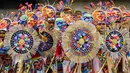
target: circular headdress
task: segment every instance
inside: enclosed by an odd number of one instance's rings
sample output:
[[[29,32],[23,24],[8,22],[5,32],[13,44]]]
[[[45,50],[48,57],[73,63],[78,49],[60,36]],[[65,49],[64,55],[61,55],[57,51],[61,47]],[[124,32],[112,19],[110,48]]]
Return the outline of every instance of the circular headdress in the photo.
[[[103,10],[99,9],[96,9],[92,14],[92,16],[95,22],[96,21],[104,21],[106,18],[106,14]]]
[[[48,16],[49,17],[54,17],[54,16],[56,12],[55,8],[53,6],[49,5],[45,5],[42,9],[42,12]]]
[[[51,33],[53,32],[45,30],[44,30],[41,32],[39,32],[40,36],[41,42],[39,46],[39,50],[42,52],[43,56],[49,56],[54,54],[56,49],[56,46],[57,42],[56,44],[57,39],[56,41],[57,37],[55,36],[57,36],[56,32]]]
[[[67,55],[69,59],[75,62],[80,63],[87,62],[93,59],[93,57],[95,57],[98,51],[99,45],[100,47],[99,37],[100,35],[98,34],[94,25],[87,23],[83,21],[79,21],[77,22],[73,25],[69,26],[64,33],[62,37],[62,44],[64,44],[63,47],[64,50],[66,55]]]
[[[114,22],[118,21],[121,22],[122,20],[122,10],[118,7],[112,7],[107,13],[107,18],[110,22]]]
[[[25,60],[29,58],[31,58],[32,53],[34,55],[36,52],[37,48],[39,44],[39,37],[37,36],[37,32],[33,29],[26,27],[24,27],[20,25],[17,25],[13,27],[9,30],[10,31],[6,33],[4,42],[4,46],[8,47],[10,48],[8,52],[8,54],[12,56],[13,59],[18,59],[23,58],[21,59]]]

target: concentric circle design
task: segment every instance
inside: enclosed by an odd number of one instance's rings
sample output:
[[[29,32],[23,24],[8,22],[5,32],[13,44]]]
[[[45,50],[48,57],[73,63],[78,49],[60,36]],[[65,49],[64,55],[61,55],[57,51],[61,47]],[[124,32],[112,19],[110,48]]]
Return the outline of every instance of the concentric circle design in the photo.
[[[93,41],[93,38],[89,31],[90,30],[84,29],[78,29],[77,31],[76,29],[74,33],[71,34],[73,34],[72,37],[72,41],[70,42],[71,46],[74,51],[74,53],[77,53],[74,55],[80,56],[78,55],[83,56],[84,56],[88,54],[92,49],[93,47],[93,43],[90,42]]]
[[[7,53],[8,54],[13,58],[14,61],[16,59],[17,62],[19,59],[26,60],[31,58],[33,54],[34,56],[37,51],[37,49],[40,43],[40,40],[37,32],[33,29],[32,28],[20,25],[14,25],[14,26],[10,28],[9,32],[6,33],[4,42],[4,46],[9,48],[9,49]]]
[[[40,34],[42,35],[41,38],[43,42],[41,42],[39,47],[41,51],[46,51],[52,48],[53,46],[53,41],[54,43],[53,38],[49,33],[48,33],[44,31]]]
[[[106,38],[106,45],[109,51],[113,52],[117,52],[121,50],[123,48],[124,42],[123,36],[122,36],[120,32],[116,31],[113,31],[109,33]]]
[[[78,63],[82,63],[91,61],[96,55],[98,52],[100,45],[101,42],[99,41],[100,35],[96,30],[95,26],[89,23],[85,23],[87,22],[80,20],[82,21],[78,21],[73,24],[75,25],[70,25],[65,31],[62,36],[62,45],[65,53],[68,58],[72,61]]]
[[[30,49],[31,51],[31,49],[33,45],[33,38],[31,34],[27,31],[23,30],[20,30],[16,32],[12,35],[10,42],[11,43],[11,47],[15,47],[13,50],[18,53],[22,54],[27,53]]]

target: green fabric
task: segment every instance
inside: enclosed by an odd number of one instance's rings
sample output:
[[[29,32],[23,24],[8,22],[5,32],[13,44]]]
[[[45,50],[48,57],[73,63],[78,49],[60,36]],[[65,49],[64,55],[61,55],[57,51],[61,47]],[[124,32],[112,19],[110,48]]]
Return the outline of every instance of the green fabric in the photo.
[[[24,14],[24,16],[23,14],[20,18],[20,20],[27,21],[28,20],[28,16]]]

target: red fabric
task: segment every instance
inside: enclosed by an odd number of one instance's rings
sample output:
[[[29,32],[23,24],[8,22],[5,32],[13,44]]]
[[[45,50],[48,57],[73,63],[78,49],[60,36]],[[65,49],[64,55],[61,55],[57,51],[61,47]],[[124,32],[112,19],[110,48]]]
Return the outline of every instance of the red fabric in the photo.
[[[31,57],[34,58],[40,57],[40,55],[37,51],[36,54]]]
[[[83,7],[87,10],[91,10],[90,9],[88,6],[85,6]]]
[[[56,52],[56,56],[58,56],[62,54],[62,49],[61,42],[59,40],[57,45]]]

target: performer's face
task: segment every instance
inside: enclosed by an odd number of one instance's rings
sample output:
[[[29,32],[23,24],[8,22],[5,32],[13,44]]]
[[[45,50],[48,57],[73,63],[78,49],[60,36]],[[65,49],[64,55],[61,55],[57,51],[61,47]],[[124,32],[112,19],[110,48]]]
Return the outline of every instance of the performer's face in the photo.
[[[39,60],[34,63],[34,68],[37,70],[41,70],[42,68],[43,63],[42,63],[41,59],[39,62]]]
[[[29,27],[30,26],[34,26],[36,24],[36,20],[35,22],[34,18],[30,18],[28,22]]]
[[[105,33],[106,25],[105,23],[98,23],[96,26],[97,30],[101,33],[99,34],[104,34]]]
[[[50,8],[47,8],[47,11],[46,9],[48,17],[53,18],[55,14],[54,10]]]
[[[49,26],[51,27],[54,27],[54,22],[49,22]]]
[[[105,20],[105,14],[103,12],[99,11],[98,11],[96,15],[98,20],[101,21]]]
[[[70,20],[72,17],[70,13],[66,14],[65,13],[66,18]]]

